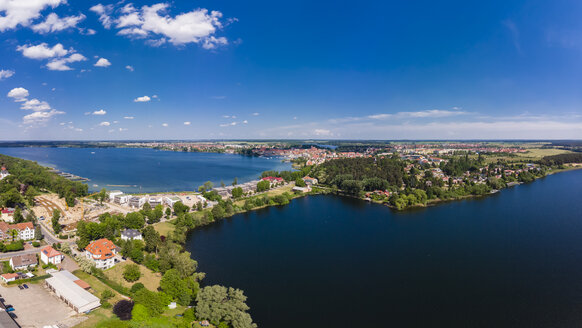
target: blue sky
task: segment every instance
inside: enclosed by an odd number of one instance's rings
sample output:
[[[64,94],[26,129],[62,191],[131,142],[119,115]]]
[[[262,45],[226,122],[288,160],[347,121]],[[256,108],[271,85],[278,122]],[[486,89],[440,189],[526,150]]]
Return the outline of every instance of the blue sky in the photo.
[[[0,140],[55,140],[256,138],[427,139],[581,139],[582,131],[582,3],[578,1],[360,1],[356,3],[344,1],[173,1],[107,2],[71,0],[0,0]]]

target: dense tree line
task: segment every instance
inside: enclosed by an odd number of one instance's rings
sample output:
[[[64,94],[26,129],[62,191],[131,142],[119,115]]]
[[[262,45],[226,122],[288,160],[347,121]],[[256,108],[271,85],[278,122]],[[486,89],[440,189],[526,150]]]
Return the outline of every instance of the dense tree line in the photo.
[[[0,181],[0,206],[8,206],[12,207],[27,202],[31,205],[33,199],[41,189],[57,193],[61,197],[65,198],[69,206],[73,206],[76,197],[82,197],[88,195],[88,185],[80,182],[71,181],[52,172],[47,168],[40,165],[35,162],[16,158],[0,154],[0,164],[6,167],[11,175]]]
[[[402,185],[404,176],[404,163],[396,159],[388,158],[354,158],[352,159],[337,159],[326,162],[314,168],[313,175],[322,183],[335,186],[350,193],[356,194],[363,190],[387,189],[390,185],[399,187]]]
[[[571,163],[582,163],[582,153],[566,153],[568,154],[563,154],[548,156],[543,157],[540,161],[540,164],[548,166],[557,165],[561,165]]]

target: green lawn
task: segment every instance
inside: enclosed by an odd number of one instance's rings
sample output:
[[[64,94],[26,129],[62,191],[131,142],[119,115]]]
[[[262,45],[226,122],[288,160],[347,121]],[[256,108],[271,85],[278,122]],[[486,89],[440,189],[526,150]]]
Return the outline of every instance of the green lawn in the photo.
[[[104,271],[104,273],[108,279],[130,289],[133,284],[137,283],[141,283],[148,289],[152,291],[156,291],[159,286],[159,283],[161,279],[161,273],[155,273],[140,264],[140,271],[142,275],[138,281],[131,283],[126,281],[123,277],[123,271],[126,266],[135,262],[128,260],[118,264],[111,268]]]
[[[174,230],[175,226],[171,223],[168,221],[164,221],[166,222],[160,222],[153,225],[155,229],[159,234],[164,236],[168,236],[170,232]]]

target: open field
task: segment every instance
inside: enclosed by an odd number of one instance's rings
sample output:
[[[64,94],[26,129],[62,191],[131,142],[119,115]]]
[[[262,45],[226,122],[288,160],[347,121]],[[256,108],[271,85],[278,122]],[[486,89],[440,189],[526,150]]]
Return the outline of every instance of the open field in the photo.
[[[112,291],[115,295],[112,299],[109,299],[109,302],[113,304],[122,299],[124,299],[124,297],[114,290],[93,276],[88,274],[81,270],[78,270],[72,273],[82,280],[88,283],[91,287],[93,289],[94,295],[100,298],[101,294],[104,290],[108,290]]]
[[[536,161],[541,159],[546,156],[549,156],[561,154],[572,153],[571,151],[559,149],[550,149],[534,148],[530,148],[527,152],[523,153],[507,154],[495,154],[486,156],[486,163],[494,163],[500,160],[508,162]],[[477,158],[478,155],[471,155],[470,158]]]
[[[130,288],[133,284],[138,283],[142,283],[148,290],[156,291],[159,285],[161,278],[161,274],[157,273],[154,273],[145,267],[140,265],[139,267],[142,275],[139,280],[132,283],[126,281],[123,277],[123,271],[126,266],[134,263],[133,261],[129,260],[118,264],[111,268],[104,271],[105,274],[110,280],[120,284],[125,287]]]
[[[81,323],[73,327],[74,328],[90,328],[94,327],[100,322],[113,317],[114,315],[111,310],[100,308],[99,308],[89,313],[88,318],[88,319]]]
[[[153,225],[155,230],[161,235],[166,236],[168,236],[169,233],[174,230],[175,227],[174,224],[173,224],[168,221],[163,221],[165,222],[160,222]]]

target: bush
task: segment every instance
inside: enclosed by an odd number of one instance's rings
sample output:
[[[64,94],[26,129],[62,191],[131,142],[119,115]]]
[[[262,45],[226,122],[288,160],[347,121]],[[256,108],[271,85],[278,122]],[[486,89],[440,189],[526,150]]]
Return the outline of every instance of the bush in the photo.
[[[140,276],[141,278],[141,273],[138,265],[136,264],[129,264],[131,265],[127,265],[124,269],[123,275],[125,280],[129,282],[133,282],[139,280]]]
[[[111,290],[107,289],[101,293],[101,299],[103,300],[107,300],[114,297],[115,295]]]
[[[101,306],[105,309],[110,309],[112,306],[112,304],[107,301],[102,299],[100,303],[101,303]]]
[[[134,284],[133,284],[130,290],[131,293],[135,293],[141,289],[145,288],[145,286],[141,283],[136,283]]]
[[[36,241],[34,242],[32,242],[32,246],[37,247],[41,246],[40,245],[40,243]]]

